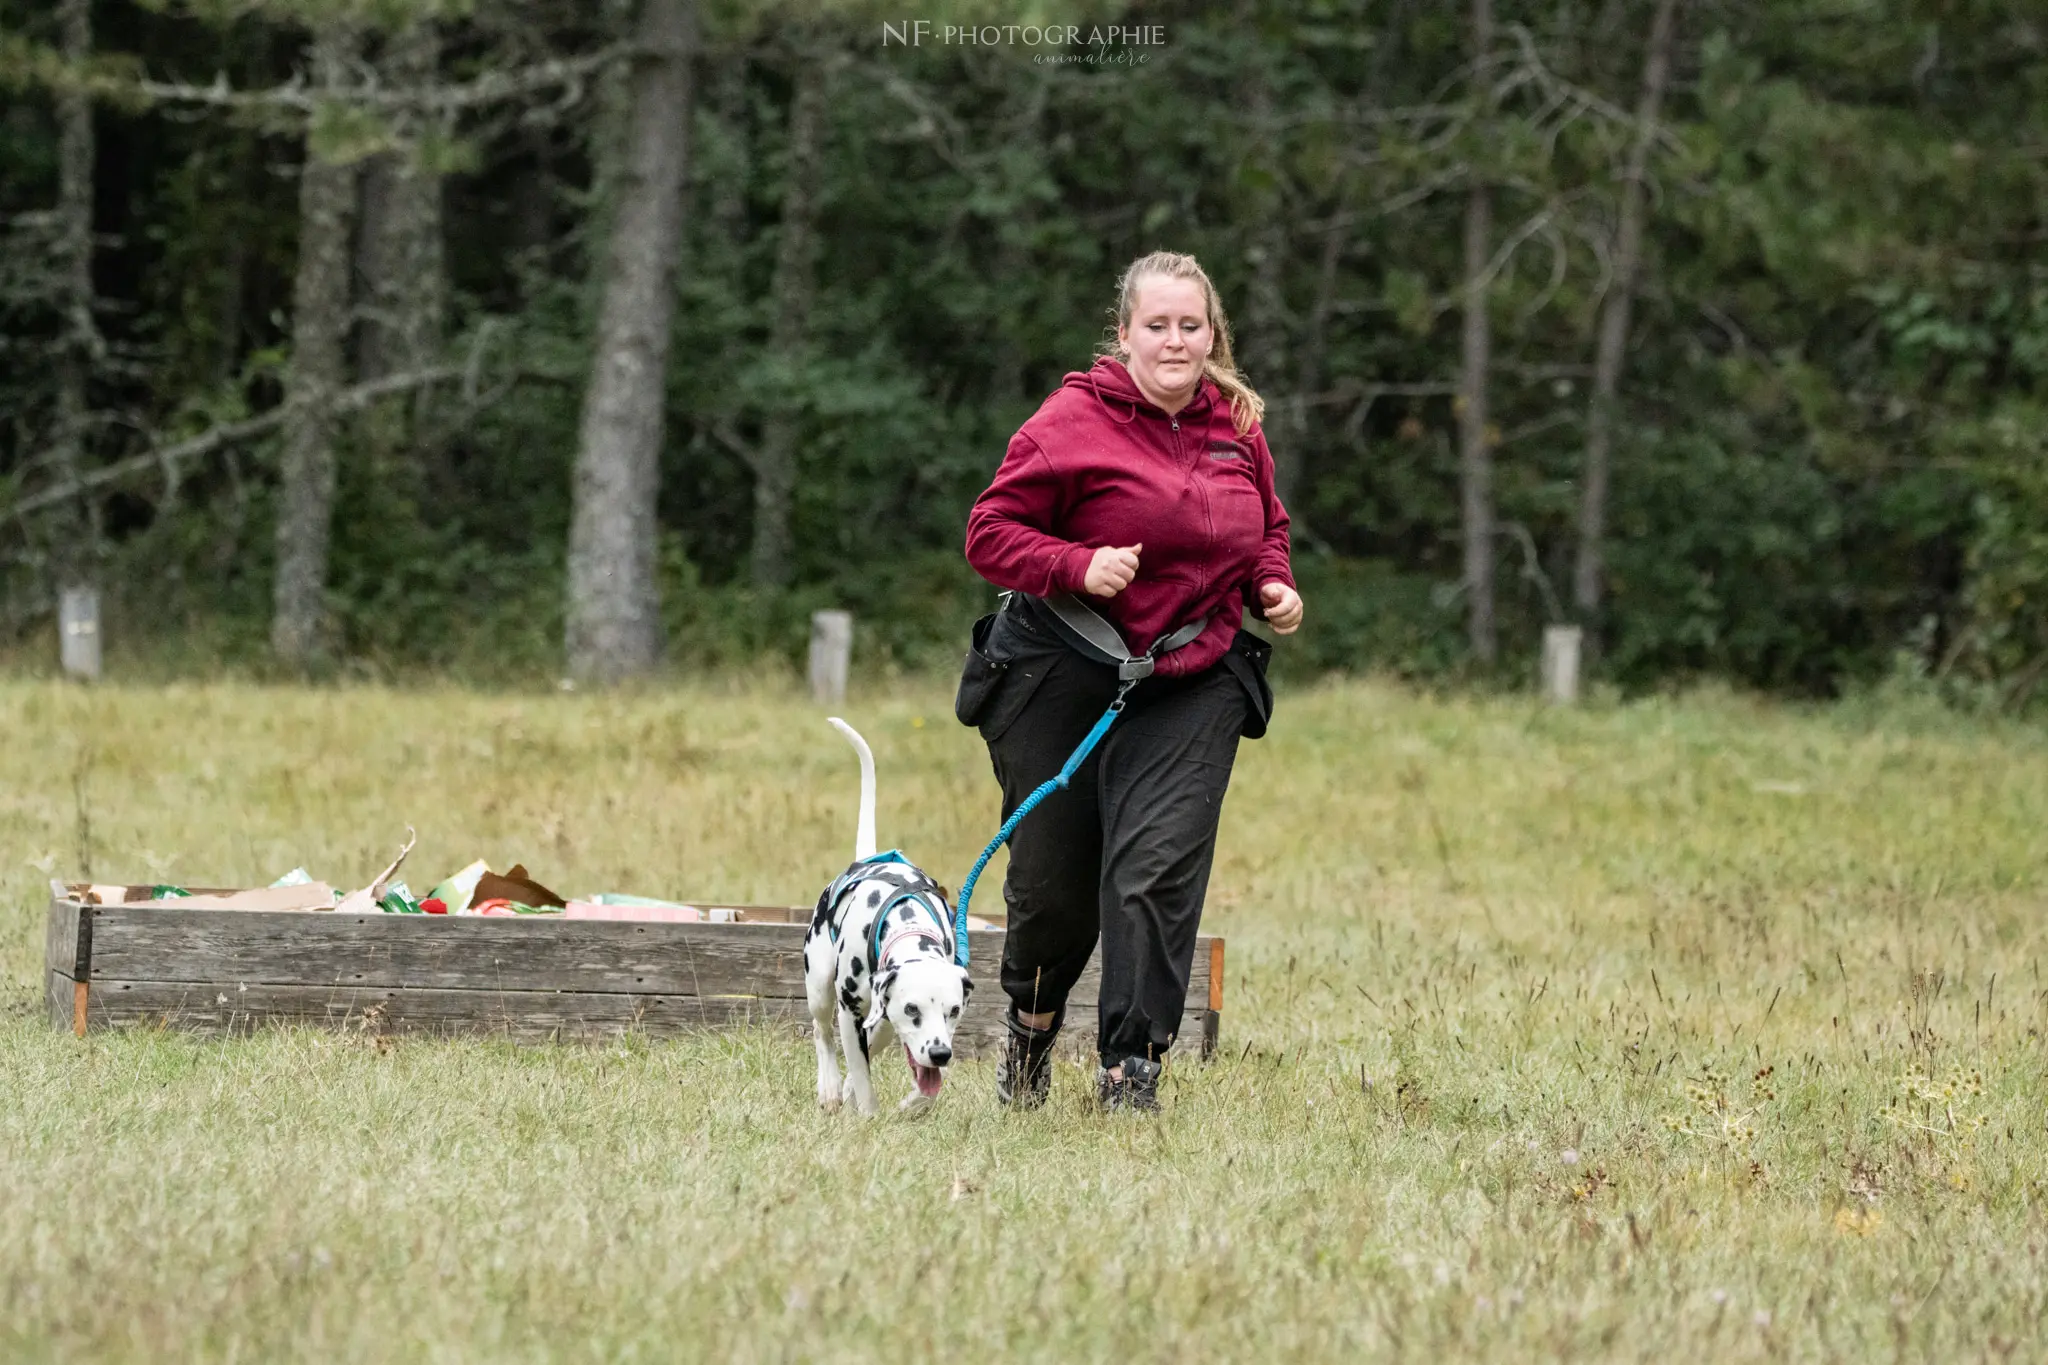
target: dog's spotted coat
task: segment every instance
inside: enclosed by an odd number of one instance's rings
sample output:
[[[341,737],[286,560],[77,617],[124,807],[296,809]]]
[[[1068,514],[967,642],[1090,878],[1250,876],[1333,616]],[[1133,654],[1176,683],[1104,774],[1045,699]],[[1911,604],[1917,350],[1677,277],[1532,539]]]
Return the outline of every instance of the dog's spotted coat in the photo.
[[[954,963],[952,913],[940,886],[895,851],[876,855],[872,848],[872,760],[859,736],[840,723],[863,760],[863,810],[856,862],[820,895],[804,944],[806,996],[814,1025],[819,1103],[830,1110],[848,1099],[858,1113],[873,1114],[875,1101],[870,1070],[871,1048],[886,1033],[903,1042],[916,1086],[901,1106],[907,1111],[926,1107],[935,1099],[952,1054],[952,1031],[972,984],[965,969]],[[835,1031],[846,1067],[843,1085],[830,1034]]]

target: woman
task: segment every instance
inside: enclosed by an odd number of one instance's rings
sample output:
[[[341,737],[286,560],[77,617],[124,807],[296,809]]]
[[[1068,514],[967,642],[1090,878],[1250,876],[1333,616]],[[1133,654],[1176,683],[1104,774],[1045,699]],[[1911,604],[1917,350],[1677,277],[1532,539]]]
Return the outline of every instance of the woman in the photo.
[[[1083,602],[1114,626],[1130,654],[1156,651],[1155,671],[1131,690],[1123,713],[1070,785],[1031,812],[1014,832],[1005,887],[1009,923],[1000,980],[1011,1001],[996,1088],[1003,1104],[1034,1108],[1049,1094],[1051,1046],[1063,1023],[1067,996],[1101,937],[1098,1098],[1108,1108],[1156,1109],[1157,1077],[1180,1024],[1220,811],[1239,738],[1263,735],[1272,699],[1263,677],[1269,645],[1240,629],[1245,605],[1284,635],[1298,629],[1303,609],[1289,570],[1288,518],[1274,492],[1273,463],[1259,424],[1264,404],[1234,366],[1226,317],[1210,281],[1192,257],[1159,251],[1136,260],[1119,281],[1115,342],[1087,373],[1071,373],[1019,431],[967,522],[966,558],[986,580],[1011,591],[1003,610],[977,624],[955,709],[987,741],[1007,815],[1064,761],[1118,693],[1118,670],[1076,635],[1072,601]],[[1063,611],[1044,601],[1065,594]]]

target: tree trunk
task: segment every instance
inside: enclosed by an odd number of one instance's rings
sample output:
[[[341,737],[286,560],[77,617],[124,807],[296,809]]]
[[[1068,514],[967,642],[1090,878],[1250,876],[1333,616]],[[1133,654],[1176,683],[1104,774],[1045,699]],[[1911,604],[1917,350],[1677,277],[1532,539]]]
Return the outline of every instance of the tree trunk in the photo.
[[[1488,290],[1484,274],[1490,256],[1491,218],[1490,188],[1482,174],[1475,171],[1464,218],[1464,285],[1461,370],[1458,416],[1465,586],[1467,594],[1469,642],[1476,660],[1490,666],[1497,654],[1494,590],[1494,519],[1488,397],[1491,344]],[[1492,78],[1484,63],[1491,47],[1493,26],[1491,0],[1472,0],[1471,13],[1476,78],[1489,84]],[[1491,96],[1481,96],[1482,108],[1491,109]]]
[[[57,407],[52,466],[58,484],[74,485],[82,472],[90,414],[89,382],[102,346],[94,319],[93,250],[94,177],[96,149],[93,109],[90,94],[67,84],[57,98],[59,137],[58,267],[62,333],[56,360]],[[52,565],[57,590],[89,585],[96,573],[100,536],[96,497],[69,498],[54,519]],[[63,53],[70,67],[82,71],[91,58],[93,47],[90,0],[62,0],[59,15]]]
[[[365,305],[357,340],[357,368],[360,379],[375,379],[430,363],[439,352],[446,300],[441,174],[422,161],[422,144],[433,130],[423,117],[409,113],[395,119],[399,148],[371,159],[362,169],[360,227],[358,232],[357,269]],[[432,20],[422,20],[391,36],[379,65],[382,77],[394,89],[421,89],[434,85],[438,74],[440,42]]]
[[[1626,165],[1616,234],[1614,279],[1602,304],[1587,422],[1587,440],[1578,519],[1578,540],[1574,576],[1574,604],[1581,624],[1592,630],[1601,606],[1604,584],[1604,536],[1610,478],[1613,420],[1640,264],[1646,213],[1645,177],[1670,66],[1679,0],[1660,0],[1652,23],[1637,111],[1638,126]]]
[[[584,144],[589,163],[588,189],[579,224],[573,235],[593,305],[600,305],[609,277],[609,251],[616,238],[615,230],[626,195],[633,149],[637,63],[629,60],[605,63],[594,80],[593,109]],[[619,43],[638,43],[638,0],[600,0],[595,6],[597,28],[608,40]]]
[[[791,503],[795,484],[799,417],[796,388],[806,345],[814,285],[816,191],[824,120],[826,65],[822,55],[800,51],[789,119],[785,185],[772,294],[771,357],[783,380],[762,425],[762,434],[755,458],[755,519],[751,552],[752,581],[761,588],[787,585],[792,569]]]
[[[273,651],[284,663],[304,667],[319,658],[327,644],[326,583],[334,490],[336,420],[330,406],[333,395],[345,383],[350,294],[350,229],[355,207],[356,169],[324,162],[315,154],[309,129],[300,185],[300,235],[293,296],[292,352],[286,387],[291,410],[284,430],[271,639]],[[315,29],[310,50],[313,87],[324,90],[339,85],[356,51],[356,36],[344,21],[325,21]]]
[[[568,562],[566,652],[572,678],[607,683],[651,671],[659,658],[660,634],[655,511],[665,420],[666,380],[687,175],[696,19],[694,0],[643,0],[631,80],[630,121],[608,248],[595,355],[582,417]]]
[[[396,148],[373,157],[360,170],[356,259],[357,293],[356,371],[359,379],[372,380],[424,367],[438,360],[442,347],[447,294],[441,173],[433,166],[433,117],[407,110],[391,117]],[[434,440],[428,419],[433,390],[422,389],[378,403],[364,413],[355,428],[372,477],[386,481],[421,507],[435,500],[430,488],[446,485],[440,442]],[[389,36],[376,65],[386,86],[401,90],[429,90],[437,84],[441,41],[431,19],[422,19]]]

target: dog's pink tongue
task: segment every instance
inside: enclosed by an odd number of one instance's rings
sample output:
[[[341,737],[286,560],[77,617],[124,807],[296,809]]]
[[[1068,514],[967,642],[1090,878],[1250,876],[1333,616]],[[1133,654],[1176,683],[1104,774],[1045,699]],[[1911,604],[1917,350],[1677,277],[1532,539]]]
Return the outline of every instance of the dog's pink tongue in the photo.
[[[924,1066],[918,1063],[906,1046],[906,1054],[916,1087],[919,1093],[928,1098],[936,1097],[940,1092],[943,1080],[943,1073],[939,1068]]]

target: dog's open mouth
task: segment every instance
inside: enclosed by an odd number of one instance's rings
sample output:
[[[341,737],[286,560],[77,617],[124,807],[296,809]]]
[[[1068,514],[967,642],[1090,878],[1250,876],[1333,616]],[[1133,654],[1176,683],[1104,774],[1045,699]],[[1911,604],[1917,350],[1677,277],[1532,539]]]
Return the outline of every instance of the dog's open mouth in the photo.
[[[940,1068],[920,1064],[906,1045],[906,1057],[911,1070],[916,1089],[922,1095],[928,1098],[935,1098],[940,1092],[944,1075]]]

